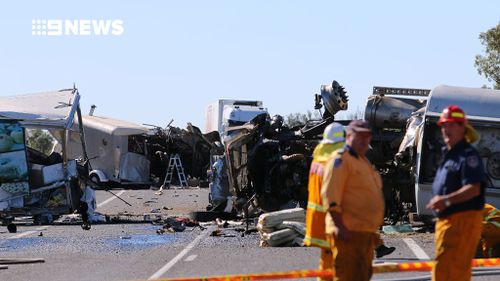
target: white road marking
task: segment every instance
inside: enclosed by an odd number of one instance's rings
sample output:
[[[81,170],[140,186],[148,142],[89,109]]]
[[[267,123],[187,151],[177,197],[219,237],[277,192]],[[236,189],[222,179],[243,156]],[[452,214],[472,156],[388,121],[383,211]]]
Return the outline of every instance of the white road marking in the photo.
[[[189,262],[194,260],[195,258],[196,260],[197,255],[191,255],[187,257],[184,261]]]
[[[98,204],[97,203],[97,208],[101,207],[106,204],[110,202],[116,198],[117,195],[118,197],[119,196],[125,192],[126,191],[122,190],[121,191],[117,193],[115,197],[113,194],[111,198],[109,198],[102,202]]]
[[[216,227],[217,226],[211,226],[203,232],[194,240],[188,245],[176,256],[150,277],[147,279],[150,280],[158,279],[171,268],[180,260],[193,248],[203,239],[207,237]]]
[[[15,235],[11,237],[6,238],[9,239],[15,239],[20,238],[31,235],[43,230],[47,229],[50,226],[42,226],[44,227],[40,227],[33,231],[29,231],[23,232],[19,234]]]
[[[419,260],[430,260],[430,258],[425,252],[413,239],[409,238],[404,238],[403,240],[412,251]]]

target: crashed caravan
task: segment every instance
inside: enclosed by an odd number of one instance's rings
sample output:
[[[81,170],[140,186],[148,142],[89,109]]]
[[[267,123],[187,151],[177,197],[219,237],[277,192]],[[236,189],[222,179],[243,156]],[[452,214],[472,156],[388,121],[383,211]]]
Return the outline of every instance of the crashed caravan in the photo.
[[[0,218],[4,223],[9,222],[17,215],[33,215],[37,219],[46,219],[49,223],[53,216],[71,213],[78,208],[82,191],[77,175],[77,162],[67,154],[67,145],[69,133],[75,118],[81,115],[79,105],[80,96],[76,88],[50,92],[4,97],[0,97]],[[54,153],[47,155],[30,147],[28,139],[37,130],[42,130],[60,140],[60,153]],[[76,128],[78,133],[82,133],[81,128]]]
[[[146,142],[147,128],[134,123],[107,117],[84,115],[82,118],[89,165],[89,178],[99,186],[145,186],[150,187],[150,164]],[[84,154],[82,143],[78,132],[73,131],[70,134],[67,151],[70,158],[83,158]],[[78,124],[74,124],[73,128],[78,127]]]

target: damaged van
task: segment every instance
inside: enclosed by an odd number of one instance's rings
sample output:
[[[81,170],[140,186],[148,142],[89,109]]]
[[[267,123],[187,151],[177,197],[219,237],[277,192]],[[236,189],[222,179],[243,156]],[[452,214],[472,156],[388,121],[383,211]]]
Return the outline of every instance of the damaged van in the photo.
[[[80,184],[78,177],[76,160],[67,153],[69,135],[75,119],[81,115],[79,105],[80,97],[77,88],[57,91],[13,96],[0,97],[0,218],[3,223],[10,223],[15,216],[33,216],[36,221],[50,223],[54,217],[64,214],[68,214],[78,209],[85,184]],[[52,141],[58,139],[59,152],[37,150],[28,139],[37,131],[53,137],[46,140],[51,147]],[[82,136],[82,128],[77,125],[75,134]],[[82,150],[85,151],[84,142],[81,142]]]

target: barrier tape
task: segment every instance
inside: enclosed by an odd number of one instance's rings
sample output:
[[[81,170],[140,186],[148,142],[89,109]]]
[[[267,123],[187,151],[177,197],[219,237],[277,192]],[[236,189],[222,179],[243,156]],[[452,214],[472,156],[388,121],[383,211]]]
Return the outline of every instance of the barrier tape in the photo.
[[[164,279],[154,279],[158,281],[247,281],[260,280],[283,279],[306,278],[314,277],[331,278],[333,274],[331,270],[297,270],[299,271],[280,272],[268,273],[248,274],[226,275],[207,277],[172,278]],[[428,261],[424,262],[418,262],[394,264],[377,264],[373,265],[373,273],[387,273],[402,272],[425,271],[431,271],[434,263],[433,261]],[[500,258],[494,258],[492,259],[474,259],[471,263],[473,267],[485,267],[500,266]]]
[[[373,266],[373,273],[384,273],[401,272],[424,271],[428,271],[432,270],[432,267],[434,263],[433,261],[429,261],[425,262],[402,263],[398,264],[377,264]],[[483,267],[500,266],[500,258],[494,258],[492,259],[475,259],[471,261],[472,267]]]
[[[308,278],[313,277],[331,278],[333,274],[331,270],[297,270],[299,271],[279,272],[270,273],[248,274],[226,275],[219,276],[205,277],[180,278],[154,279],[160,281],[247,281],[260,280],[283,279]]]

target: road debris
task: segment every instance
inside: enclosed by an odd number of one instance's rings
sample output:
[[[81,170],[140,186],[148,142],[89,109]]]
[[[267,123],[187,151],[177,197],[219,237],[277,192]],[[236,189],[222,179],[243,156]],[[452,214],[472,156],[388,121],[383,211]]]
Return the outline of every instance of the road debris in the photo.
[[[15,224],[11,223],[7,225],[7,230],[8,228],[9,233],[16,233],[17,231],[17,226]]]
[[[256,227],[261,237],[260,247],[270,246],[272,247],[279,246],[303,246],[303,238],[305,234],[305,210],[301,208],[294,208],[296,209],[291,209],[267,213],[261,215],[258,220],[257,227]]]
[[[45,259],[41,258],[0,258],[0,265],[11,264],[20,264],[39,263],[44,263],[45,261]]]

